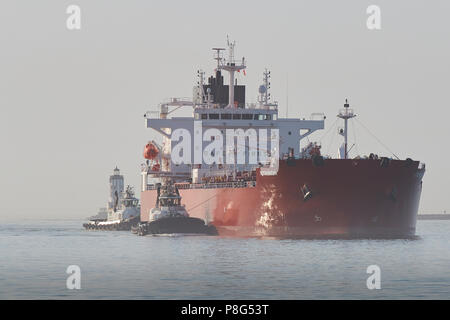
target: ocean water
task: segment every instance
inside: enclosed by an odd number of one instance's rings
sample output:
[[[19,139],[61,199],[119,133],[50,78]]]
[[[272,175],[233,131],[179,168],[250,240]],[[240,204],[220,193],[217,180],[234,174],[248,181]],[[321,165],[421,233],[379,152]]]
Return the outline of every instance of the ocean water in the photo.
[[[301,240],[245,239],[193,236],[156,236],[139,237],[128,232],[112,232],[84,231],[80,221],[54,221],[48,220],[0,224],[0,299],[450,299],[450,221],[418,221],[417,228],[418,239],[412,240]],[[78,265],[81,271],[81,290],[68,290],[65,282],[69,276],[66,272],[68,265]],[[379,265],[381,272],[381,290],[369,290],[365,282],[370,275],[366,273],[368,265]]]

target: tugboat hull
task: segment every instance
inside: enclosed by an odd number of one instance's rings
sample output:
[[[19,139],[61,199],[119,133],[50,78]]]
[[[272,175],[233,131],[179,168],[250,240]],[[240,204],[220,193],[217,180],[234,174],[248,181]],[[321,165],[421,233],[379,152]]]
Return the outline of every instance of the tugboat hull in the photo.
[[[140,217],[136,217],[131,219],[114,223],[95,223],[91,222],[83,224],[83,227],[87,230],[111,231],[128,231],[132,230],[132,228],[138,225],[140,221]]]
[[[194,234],[213,235],[217,235],[218,233],[216,229],[213,225],[207,225],[202,219],[189,217],[173,217],[169,218],[162,218],[158,220],[139,225],[136,231],[135,227],[132,231],[142,236],[149,234]]]

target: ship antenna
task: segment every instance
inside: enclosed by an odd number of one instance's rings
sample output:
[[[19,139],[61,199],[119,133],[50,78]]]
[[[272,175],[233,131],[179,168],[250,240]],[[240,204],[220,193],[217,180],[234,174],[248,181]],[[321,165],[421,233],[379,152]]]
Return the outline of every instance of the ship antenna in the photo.
[[[348,99],[345,99],[345,101],[344,108],[340,110],[338,115],[337,116],[342,119],[344,119],[344,131],[340,134],[344,136],[344,159],[348,159],[348,119],[350,119],[356,117],[352,109],[349,108],[350,106],[348,102]]]
[[[265,68],[264,77],[264,85],[266,88],[264,99],[264,104],[266,105],[269,103],[270,97],[271,96],[269,92],[270,86],[271,85],[270,82],[271,72],[266,69]]]
[[[211,50],[216,51],[216,55],[213,59],[217,61],[217,69],[219,69],[222,63],[222,58],[223,60],[222,53],[220,53],[226,49],[223,48],[214,48]]]
[[[234,50],[236,42],[234,41],[230,41],[227,36],[227,42],[229,51],[229,55],[228,60],[224,63],[219,63],[218,59],[218,70],[224,70],[229,72],[229,102],[228,107],[235,107],[234,95],[235,77],[235,72],[246,69],[245,58],[242,58],[242,62],[236,62],[234,59]]]
[[[264,72],[263,73],[263,84],[260,86],[259,90],[260,96],[259,101],[262,106],[268,106],[270,101],[271,95],[269,92],[270,86],[270,82],[269,82],[271,75],[270,77],[271,72],[266,68]]]
[[[198,81],[198,83],[197,81],[199,91],[201,94],[202,95],[201,100],[203,102],[205,100],[206,96],[204,89],[204,85],[205,81],[204,80],[205,72],[201,69],[197,71]]]

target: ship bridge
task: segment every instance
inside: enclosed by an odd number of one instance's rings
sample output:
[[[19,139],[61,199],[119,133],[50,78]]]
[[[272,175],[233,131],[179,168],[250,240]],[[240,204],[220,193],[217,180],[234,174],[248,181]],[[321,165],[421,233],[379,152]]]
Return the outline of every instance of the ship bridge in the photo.
[[[203,137],[203,133],[209,129],[216,129],[224,136],[228,129],[241,129],[248,133],[252,129],[256,130],[258,134],[267,132],[268,137],[274,130],[279,138],[279,144],[276,149],[265,150],[273,153],[273,150],[277,150],[279,158],[300,156],[300,141],[316,131],[323,129],[325,116],[316,114],[309,119],[291,118],[280,118],[278,114],[278,103],[271,100],[270,89],[270,72],[266,69],[263,75],[263,83],[259,88],[258,103],[246,104],[245,99],[245,86],[238,84],[234,77],[235,72],[245,71],[246,66],[245,59],[237,62],[234,58],[234,43],[228,42],[229,48],[229,56],[228,61],[221,56],[222,49],[218,48],[214,49],[217,54],[217,66],[215,74],[208,79],[208,83],[205,83],[205,72],[198,70],[198,85],[194,87],[192,100],[185,98],[174,98],[160,105],[159,117],[155,117],[150,113],[145,114],[145,124],[147,128],[153,129],[163,136],[162,157],[170,160],[173,148],[172,133],[179,129],[184,129],[185,136],[182,140],[189,138],[190,145],[203,150],[213,141],[215,137]],[[171,164],[161,171],[166,171],[189,174],[193,169],[192,164],[199,164],[198,159],[195,159],[195,150],[191,150],[189,164]],[[190,107],[193,111],[193,117],[168,117],[171,113],[183,107]],[[225,85],[221,71],[229,72],[230,84]],[[258,150],[252,150],[250,146],[245,146],[246,157]],[[212,167],[203,161],[200,162],[202,167]],[[252,168],[246,167],[246,169],[256,169],[254,164]],[[223,158],[227,157],[225,150]],[[200,132],[198,128],[203,128]]]
[[[278,116],[277,110],[265,109],[262,108],[254,109],[247,108],[243,109],[238,108],[234,109],[226,108],[221,109],[205,108],[196,108],[194,111],[194,119],[197,120],[255,120],[260,121],[273,120],[277,120]]]

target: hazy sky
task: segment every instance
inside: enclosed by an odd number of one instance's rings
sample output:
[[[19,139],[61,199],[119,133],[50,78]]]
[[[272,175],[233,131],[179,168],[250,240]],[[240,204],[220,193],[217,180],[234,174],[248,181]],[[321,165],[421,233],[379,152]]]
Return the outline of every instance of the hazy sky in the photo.
[[[2,0],[0,4],[0,141],[1,145],[0,220],[17,217],[42,218],[83,218],[94,213],[107,202],[109,176],[116,165],[123,171],[127,183],[139,188],[139,169],[144,143],[157,136],[144,127],[143,114],[168,97],[191,97],[197,69],[202,68],[209,74],[214,70],[212,47],[224,46],[227,34],[237,41],[236,55],[247,59],[247,76],[240,75],[238,81],[247,83],[247,102],[255,101],[265,66],[272,70],[272,94],[280,102],[280,114],[286,115],[286,96],[289,96],[289,117],[307,117],[313,112],[323,112],[328,116],[325,130],[310,136],[311,140],[320,138],[336,119],[335,115],[347,96],[362,123],[401,158],[409,157],[425,162],[427,166],[420,209],[427,211],[450,209],[448,187],[450,153],[448,149],[449,126],[450,26],[450,1],[383,1],[379,0],[329,1],[176,1]],[[357,146],[351,152],[389,154],[380,144],[356,124]],[[381,7],[381,30],[371,31],[366,28],[366,9],[371,3]],[[81,30],[69,31],[66,27],[66,8],[72,4],[81,6]],[[334,130],[322,142],[324,151],[335,154],[339,143]]]

